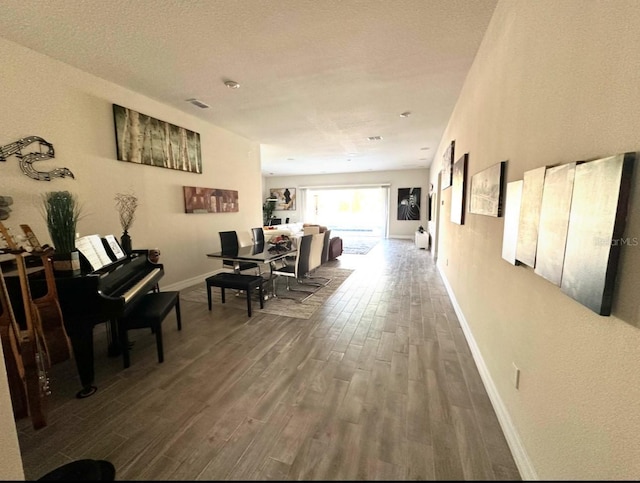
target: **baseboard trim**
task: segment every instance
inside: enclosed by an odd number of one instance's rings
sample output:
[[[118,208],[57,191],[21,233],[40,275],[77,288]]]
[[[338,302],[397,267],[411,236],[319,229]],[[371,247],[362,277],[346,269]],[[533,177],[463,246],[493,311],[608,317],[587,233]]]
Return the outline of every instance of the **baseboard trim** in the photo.
[[[468,343],[485,388],[487,392],[517,466],[523,480],[539,480],[534,467],[525,449],[521,439],[511,419],[508,411],[500,396],[482,356],[481,352],[473,336],[472,332],[460,307],[457,301],[454,293],[443,271],[437,266],[439,272],[448,293],[466,339]]]
[[[200,275],[165,286],[160,287],[162,291],[178,291],[188,287],[190,287],[199,283],[204,283],[205,279],[210,276],[219,273],[228,271],[223,269],[217,269],[217,270],[207,273]]]

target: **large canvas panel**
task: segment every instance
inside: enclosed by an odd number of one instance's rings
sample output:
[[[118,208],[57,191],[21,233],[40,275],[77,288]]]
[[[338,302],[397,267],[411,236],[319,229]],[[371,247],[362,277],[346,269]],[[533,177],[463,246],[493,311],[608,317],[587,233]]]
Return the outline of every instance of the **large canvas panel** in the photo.
[[[451,221],[460,225],[464,224],[465,191],[466,187],[466,177],[468,161],[468,153],[466,153],[454,163],[453,174],[453,178],[451,200]]]
[[[523,178],[523,188],[518,231],[518,238],[516,252],[516,257],[518,261],[531,267],[535,267],[540,212],[546,167],[545,166],[525,172]]]
[[[470,213],[496,217],[502,216],[502,194],[503,180],[506,163],[506,161],[502,161],[474,175],[471,179],[470,202]]]
[[[541,207],[536,259],[535,273],[559,286],[561,281],[571,203],[576,163],[567,164],[547,169],[545,177]]]
[[[567,237],[566,250],[561,283],[561,290],[575,300],[601,315],[610,315],[618,261],[626,217],[631,175],[635,161],[635,153],[626,153],[581,164],[576,166]]]
[[[183,187],[185,207],[185,213],[214,213],[239,212],[238,191],[187,186]]]
[[[502,258],[512,264],[517,266],[516,253],[516,248],[517,244],[519,219],[523,186],[523,180],[519,180],[507,184],[506,189],[506,196],[505,205],[502,253]]]
[[[196,173],[202,173],[202,159],[199,133],[166,122],[118,105],[113,104],[113,109],[116,138],[117,160]]]
[[[453,175],[453,168],[455,152],[455,141],[451,141],[450,145],[447,148],[443,154],[442,162],[442,166],[441,189],[443,190],[450,187],[452,185]]]
[[[397,220],[420,220],[420,206],[421,190],[420,186],[415,188],[398,188]]]
[[[284,211],[296,210],[296,188],[271,188],[270,191],[270,198],[275,199],[276,203],[275,210]]]

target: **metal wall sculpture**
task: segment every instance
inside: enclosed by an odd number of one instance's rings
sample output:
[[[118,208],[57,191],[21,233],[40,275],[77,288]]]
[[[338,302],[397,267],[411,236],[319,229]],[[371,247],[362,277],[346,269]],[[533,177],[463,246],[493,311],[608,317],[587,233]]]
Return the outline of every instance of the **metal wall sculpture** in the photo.
[[[0,150],[0,161],[5,162],[9,156],[15,155],[19,160],[20,168],[25,175],[37,180],[49,181],[53,178],[58,177],[67,177],[75,178],[72,172],[67,168],[56,168],[50,171],[38,171],[33,168],[33,163],[35,162],[54,158],[54,149],[53,145],[42,138],[37,136],[28,136],[17,141],[1,147]],[[38,151],[24,154],[23,149],[34,143],[38,143]]]

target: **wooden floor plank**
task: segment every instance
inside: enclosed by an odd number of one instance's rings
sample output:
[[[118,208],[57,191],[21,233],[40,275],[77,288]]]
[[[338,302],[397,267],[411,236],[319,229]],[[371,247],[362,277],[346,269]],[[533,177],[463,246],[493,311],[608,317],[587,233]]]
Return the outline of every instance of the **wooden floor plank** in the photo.
[[[344,255],[327,266],[353,269],[350,276],[308,320],[255,312],[252,317],[227,303],[209,311],[206,303],[181,299],[183,330],[177,332],[173,315],[164,322],[165,362],[157,364],[154,336],[147,331],[133,331],[132,366],[123,371],[121,359],[106,356],[106,334],[103,324],[95,328],[97,394],[87,399],[76,400],[77,376],[72,362],[55,365],[50,372],[52,391],[50,425],[35,432],[27,419],[16,422],[26,479],[35,480],[60,465],[82,458],[106,459],[116,466],[116,480],[379,480],[490,479],[516,480],[520,477],[444,285],[428,251],[418,250],[410,240],[383,240],[368,255]]]

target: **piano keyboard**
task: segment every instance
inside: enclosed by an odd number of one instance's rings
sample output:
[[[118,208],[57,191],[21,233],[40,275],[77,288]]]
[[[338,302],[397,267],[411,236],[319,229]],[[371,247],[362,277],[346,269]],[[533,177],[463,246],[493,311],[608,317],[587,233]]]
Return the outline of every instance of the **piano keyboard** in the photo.
[[[152,282],[154,278],[156,278],[161,271],[160,267],[152,270],[143,278],[135,284],[135,285],[125,292],[123,297],[126,304],[142,290],[148,290],[147,285]]]

